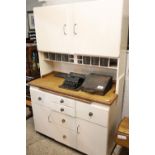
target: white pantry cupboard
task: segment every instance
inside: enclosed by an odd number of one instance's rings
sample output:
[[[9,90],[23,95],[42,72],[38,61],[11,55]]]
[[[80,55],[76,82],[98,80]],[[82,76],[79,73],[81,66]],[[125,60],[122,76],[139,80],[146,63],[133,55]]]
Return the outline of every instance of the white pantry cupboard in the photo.
[[[44,6],[34,8],[35,27],[37,40],[37,46],[39,53],[39,58],[41,75],[45,75],[53,71],[67,72],[75,71],[77,66],[79,71],[85,74],[90,71],[87,65],[84,66],[77,64],[78,59],[78,55],[83,56],[88,55],[92,58],[93,57],[108,58],[107,70],[102,69],[105,73],[113,71],[111,60],[113,59],[117,59],[116,72],[114,70],[114,76],[116,80],[116,94],[118,95],[118,99],[113,101],[111,105],[102,104],[91,101],[89,104],[82,100],[82,101],[78,98],[73,98],[72,95],[63,95],[60,93],[55,93],[47,89],[47,87],[42,87],[35,85],[31,85],[30,89],[34,119],[35,130],[52,138],[59,142],[69,146],[89,155],[110,155],[115,145],[114,140],[115,131],[121,116],[122,99],[125,70],[125,50],[127,42],[128,13],[124,9],[124,5],[127,5],[128,0],[97,0],[95,1],[83,2]],[[49,62],[44,55],[48,53],[61,56],[61,54],[65,53],[75,60],[74,64],[59,62]],[[99,72],[100,66],[95,66],[92,71],[95,72]]]
[[[45,51],[59,53],[66,53],[77,54],[90,55],[115,57],[119,57],[121,40],[121,35],[122,23],[123,15],[122,17],[123,4],[123,0],[115,1],[117,0],[105,0],[103,1],[95,1],[75,3],[67,4],[55,5],[39,7],[34,8],[35,26],[37,38],[37,45],[39,51]]]

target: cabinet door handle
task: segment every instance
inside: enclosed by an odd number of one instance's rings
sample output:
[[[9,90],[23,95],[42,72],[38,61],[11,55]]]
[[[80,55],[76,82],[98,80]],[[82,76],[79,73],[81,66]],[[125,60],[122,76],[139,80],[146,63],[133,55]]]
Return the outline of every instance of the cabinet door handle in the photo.
[[[60,103],[64,103],[64,100],[62,99],[61,98]]]
[[[73,29],[74,36],[75,35],[77,35],[76,29],[77,25],[78,24],[74,24]]]
[[[79,129],[80,125],[78,125],[77,128],[77,134],[80,134]]]
[[[66,139],[68,137],[65,135],[63,135],[63,139]]]
[[[66,122],[65,119],[62,119],[62,123],[65,123]]]
[[[50,120],[51,113],[50,115],[49,113],[48,118],[48,122],[51,123],[52,123]]]
[[[60,108],[60,111],[63,112],[64,110],[64,108]]]
[[[64,23],[63,28],[64,35],[67,35],[66,30],[67,25],[65,24]]]
[[[89,116],[92,117],[93,115],[93,113],[91,112],[89,112]]]
[[[38,100],[41,101],[43,99],[40,97],[38,97]]]

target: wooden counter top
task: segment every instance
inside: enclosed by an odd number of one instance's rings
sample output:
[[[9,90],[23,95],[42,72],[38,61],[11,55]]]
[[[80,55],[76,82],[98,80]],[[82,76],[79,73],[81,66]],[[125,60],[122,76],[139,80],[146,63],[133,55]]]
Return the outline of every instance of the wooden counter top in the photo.
[[[63,78],[55,77],[54,72],[50,74],[38,79],[36,79],[28,83],[32,86],[35,86],[46,90],[49,91],[56,93],[63,96],[64,95],[68,97],[75,98],[77,100],[82,100],[89,103],[90,102],[96,102],[105,104],[110,105],[117,99],[117,94],[115,94],[115,90],[116,86],[117,85],[113,84],[112,89],[105,94],[104,96],[100,95],[92,94],[85,92],[81,91],[77,91],[71,90],[60,88],[59,87],[64,81],[64,79]]]

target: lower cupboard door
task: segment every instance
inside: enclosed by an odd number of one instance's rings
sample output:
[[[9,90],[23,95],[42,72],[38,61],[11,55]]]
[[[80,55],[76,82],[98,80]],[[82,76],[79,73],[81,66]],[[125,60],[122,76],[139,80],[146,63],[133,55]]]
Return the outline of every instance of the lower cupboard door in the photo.
[[[52,111],[49,109],[43,106],[35,104],[32,105],[33,110],[33,114],[34,122],[35,130],[54,139],[55,139],[55,134],[56,130],[55,126],[52,121],[51,116]]]
[[[107,155],[107,128],[102,127],[84,120],[77,119],[77,127],[78,125],[77,132],[78,132],[77,137],[77,149],[89,155]]]
[[[64,144],[73,148],[76,148],[76,137],[77,133],[75,131],[65,128],[61,127],[63,126],[55,125],[57,130],[56,131],[56,136],[55,134],[56,138],[55,139],[59,142],[63,143]]]

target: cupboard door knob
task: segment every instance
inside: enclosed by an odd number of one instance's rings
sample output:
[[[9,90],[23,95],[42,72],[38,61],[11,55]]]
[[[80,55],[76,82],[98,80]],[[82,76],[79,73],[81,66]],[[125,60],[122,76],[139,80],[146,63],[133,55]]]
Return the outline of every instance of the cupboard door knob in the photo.
[[[52,123],[50,119],[51,115],[50,113],[48,116],[48,122],[51,123]]]
[[[38,100],[41,101],[43,99],[40,97],[38,97]]]
[[[68,137],[65,135],[63,135],[63,139],[66,139]]]
[[[64,100],[62,99],[61,98],[60,103],[64,103]]]
[[[77,128],[77,134],[80,134],[79,129],[80,125],[78,125]]]
[[[77,33],[75,29],[76,29],[77,25],[78,24],[74,24],[73,32],[75,36],[76,34],[77,36]]]
[[[67,35],[66,30],[67,25],[65,24],[64,23],[63,28],[64,35]]]
[[[62,123],[65,123],[66,122],[65,119],[62,119]]]
[[[91,112],[89,112],[89,116],[92,117],[93,115],[93,113]]]
[[[63,112],[64,110],[64,108],[61,108],[60,111]]]

